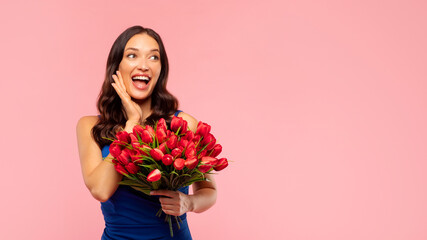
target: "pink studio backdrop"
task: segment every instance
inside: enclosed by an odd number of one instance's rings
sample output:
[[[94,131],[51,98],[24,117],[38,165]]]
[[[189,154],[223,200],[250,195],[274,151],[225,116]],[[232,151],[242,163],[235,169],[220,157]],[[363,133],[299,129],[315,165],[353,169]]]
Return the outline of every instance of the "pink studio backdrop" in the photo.
[[[0,93],[2,135],[0,147],[2,152],[0,214],[0,239],[100,239],[104,225],[99,202],[93,199],[83,183],[77,149],[75,126],[80,116],[97,114],[95,104],[102,83],[107,54],[115,38],[127,27],[138,24],[152,28],[159,32],[165,43],[171,66],[168,89],[180,99],[180,109],[213,126],[213,131],[225,148],[223,154],[234,162],[216,177],[218,184],[218,201],[213,208],[202,214],[189,213],[188,218],[194,239],[338,239],[427,239],[427,149],[427,67],[427,4],[423,1],[337,1],[140,1],[19,1],[2,1],[0,11],[2,68]]]

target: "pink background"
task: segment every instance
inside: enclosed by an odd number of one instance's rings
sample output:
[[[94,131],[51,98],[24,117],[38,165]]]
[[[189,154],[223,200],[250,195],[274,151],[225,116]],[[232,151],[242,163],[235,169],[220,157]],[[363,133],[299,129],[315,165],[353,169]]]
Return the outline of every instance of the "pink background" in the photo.
[[[128,27],[137,24],[153,28],[163,37],[170,60],[169,90],[180,99],[180,109],[213,126],[213,131],[224,147],[223,155],[234,162],[217,176],[218,190],[217,204],[205,213],[188,215],[194,239],[392,239],[427,239],[427,146],[427,5],[425,1],[340,0],[316,1],[140,1],[2,1],[0,9],[1,43],[1,124],[3,128],[1,140],[2,164],[1,168],[0,239],[100,239],[104,224],[99,204],[84,186],[77,149],[75,126],[80,116],[97,114],[95,104],[102,83],[107,54],[115,38]]]

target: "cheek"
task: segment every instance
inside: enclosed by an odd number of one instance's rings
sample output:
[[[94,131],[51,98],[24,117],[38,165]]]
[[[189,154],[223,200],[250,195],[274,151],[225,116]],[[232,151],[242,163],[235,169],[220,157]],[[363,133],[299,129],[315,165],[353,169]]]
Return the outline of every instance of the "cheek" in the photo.
[[[156,74],[158,77],[160,75],[161,71],[161,67],[160,65],[157,69]]]
[[[119,70],[125,72],[131,71],[137,64],[137,63],[129,61],[123,60],[122,60],[119,65]]]

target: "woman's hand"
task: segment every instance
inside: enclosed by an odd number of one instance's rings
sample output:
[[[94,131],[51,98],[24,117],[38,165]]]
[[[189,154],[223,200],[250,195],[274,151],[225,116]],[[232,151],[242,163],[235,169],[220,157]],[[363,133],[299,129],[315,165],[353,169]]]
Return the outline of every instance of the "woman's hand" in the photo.
[[[116,75],[112,75],[113,80],[114,78],[115,83],[112,83],[113,88],[114,88],[121,99],[123,107],[124,107],[128,118],[127,120],[136,123],[134,124],[139,124],[142,119],[142,111],[139,105],[132,100],[130,96],[127,92],[120,72],[116,70]]]
[[[192,205],[193,207],[191,196],[186,194],[179,191],[161,190],[154,190],[156,191],[151,191],[150,195],[159,195],[163,196],[159,198],[163,212],[170,215],[176,216],[180,216],[187,212],[192,211]]]

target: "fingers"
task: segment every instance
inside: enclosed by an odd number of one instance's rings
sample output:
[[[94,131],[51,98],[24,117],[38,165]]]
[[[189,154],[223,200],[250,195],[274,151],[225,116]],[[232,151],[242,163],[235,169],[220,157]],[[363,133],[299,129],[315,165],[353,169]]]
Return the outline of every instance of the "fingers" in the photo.
[[[180,202],[179,199],[164,197],[160,197],[159,200],[162,205],[171,205],[178,204],[178,206]]]
[[[174,204],[166,204],[161,201],[161,205],[162,209],[165,213],[170,215],[179,216],[185,213],[185,212],[182,207],[180,203],[179,205],[179,202],[171,202]],[[166,198],[159,198],[162,199],[168,199]]]
[[[174,209],[168,209],[162,208],[162,211],[167,214],[174,216],[179,216],[183,214],[184,213],[180,214],[180,212],[178,210]]]
[[[174,191],[164,190],[154,190],[156,191],[152,191],[151,190],[150,195],[160,195],[170,197],[172,198],[176,196],[178,194]]]
[[[125,87],[124,86],[123,81],[119,79],[117,75],[112,75],[112,77],[115,82],[116,83],[112,83],[113,88],[114,88],[120,97],[121,99],[125,100],[131,97],[129,95],[127,92]]]
[[[179,191],[159,190],[155,190],[157,191],[153,191],[149,194],[154,195],[158,195],[163,196],[165,197],[160,197],[159,200],[161,204],[162,210],[167,214],[175,216],[179,216],[187,212],[189,208],[188,207],[188,203],[186,203],[186,199],[189,200],[185,197],[188,195],[178,192]]]
[[[142,111],[139,105],[133,101],[131,97],[127,91],[124,81],[120,72],[121,71],[116,71],[116,74],[113,74],[112,77],[115,83],[111,83],[113,87],[119,96],[122,101],[122,104],[125,109],[127,115],[127,119],[129,120],[133,120],[135,122],[139,122],[142,118]]]
[[[116,71],[116,74],[118,78],[119,82],[119,84],[122,86],[120,87],[126,91],[126,87],[125,87],[123,79],[121,74],[120,71]]]
[[[114,83],[111,83],[114,88],[119,95],[121,95],[123,91],[122,92],[122,88],[119,82],[119,80],[116,74],[115,76],[113,73],[112,77],[114,81]]]

